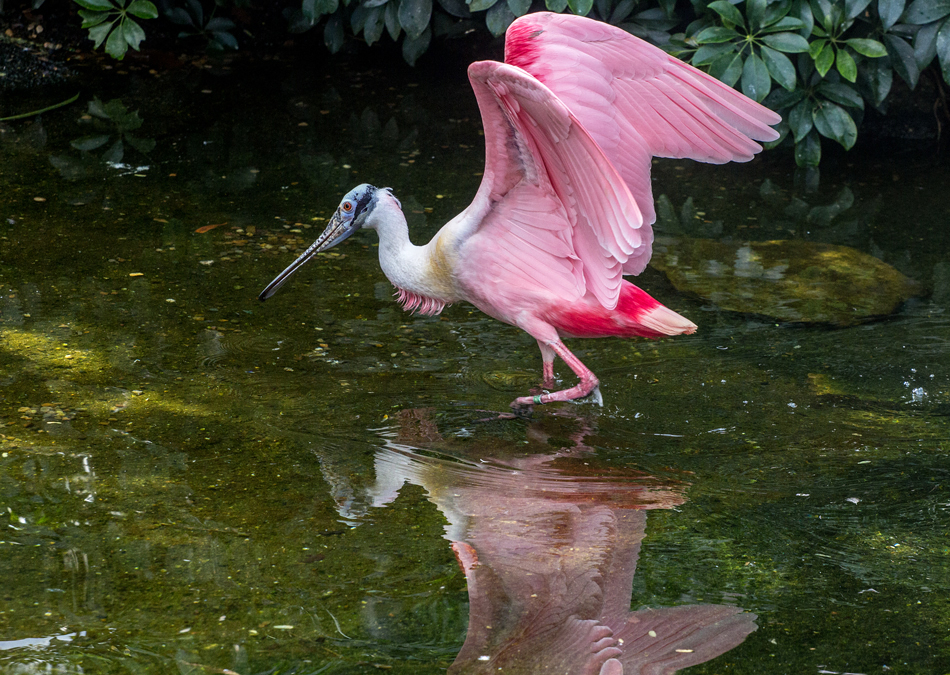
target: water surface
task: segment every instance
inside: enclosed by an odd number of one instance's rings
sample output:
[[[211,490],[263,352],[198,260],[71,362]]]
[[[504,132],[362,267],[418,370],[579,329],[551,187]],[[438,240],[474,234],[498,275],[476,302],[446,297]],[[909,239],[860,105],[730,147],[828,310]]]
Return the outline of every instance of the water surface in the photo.
[[[660,341],[574,341],[570,347],[601,378],[605,408],[584,404],[539,409],[531,420],[483,422],[540,382],[540,357],[533,339],[462,304],[431,318],[402,313],[376,263],[374,233],[361,233],[304,268],[267,304],[255,296],[320,231],[344,192],[361,181],[394,187],[418,243],[468,204],[480,181],[483,160],[477,108],[461,70],[372,69],[340,63],[194,64],[150,74],[147,65],[88,80],[77,103],[32,121],[0,124],[0,669],[10,672],[263,673],[478,672],[498,662],[509,672],[533,672],[530,657],[572,665],[607,626],[626,641],[597,657],[622,659],[628,672],[661,652],[670,667],[710,673],[944,673],[950,670],[950,498],[947,491],[950,396],[950,202],[947,170],[922,152],[831,156],[817,190],[806,191],[781,150],[746,165],[710,167],[671,161],[656,163],[654,188],[681,217],[676,234],[734,241],[790,238],[849,246],[882,259],[921,284],[921,294],[890,316],[845,328],[779,322],[759,313],[726,312],[694,295],[677,293],[659,272],[649,269],[637,283],[701,327],[695,335]],[[49,103],[5,100],[2,116]],[[568,368],[557,366],[564,387],[574,382]]]

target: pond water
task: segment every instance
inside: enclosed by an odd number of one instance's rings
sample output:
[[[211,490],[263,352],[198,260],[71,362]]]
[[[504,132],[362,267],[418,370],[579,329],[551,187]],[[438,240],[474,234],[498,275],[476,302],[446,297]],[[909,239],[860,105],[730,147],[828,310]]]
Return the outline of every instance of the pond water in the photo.
[[[571,348],[601,378],[604,408],[587,403],[539,407],[530,419],[491,420],[540,381],[541,358],[531,338],[462,304],[430,318],[402,313],[376,261],[375,234],[361,233],[304,268],[267,304],[255,296],[319,233],[344,192],[362,181],[394,187],[418,243],[467,205],[479,184],[483,158],[478,113],[459,59],[447,57],[436,72],[342,62],[187,63],[168,68],[130,62],[101,77],[85,72],[78,102],[34,119],[0,124],[0,671],[14,673],[477,673],[595,673],[613,657],[629,672],[852,673],[945,673],[950,671],[950,210],[950,172],[925,151],[830,156],[817,188],[796,180],[788,152],[774,151],[749,164],[711,167],[668,160],[655,164],[654,192],[666,200],[667,234],[734,242],[788,239],[849,246],[889,264],[919,284],[917,293],[888,316],[838,327],[769,318],[769,297],[744,311],[676,288],[652,268],[637,283],[700,326],[695,335],[660,341],[572,341]],[[53,99],[6,98],[0,116],[41,108]],[[574,379],[560,362],[555,369],[565,387]]]

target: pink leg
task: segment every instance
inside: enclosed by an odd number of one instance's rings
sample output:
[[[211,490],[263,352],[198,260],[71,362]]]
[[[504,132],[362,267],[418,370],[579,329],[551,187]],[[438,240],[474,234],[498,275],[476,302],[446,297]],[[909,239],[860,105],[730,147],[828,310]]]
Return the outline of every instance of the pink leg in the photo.
[[[580,382],[571,388],[537,396],[519,397],[512,402],[511,407],[528,406],[559,401],[566,401],[581,398],[596,391],[597,401],[602,405],[598,388],[599,380],[577,357],[573,355],[559,339],[543,343],[565,362],[579,378]],[[545,351],[542,347],[542,357],[546,360]],[[545,366],[545,375],[547,375],[548,362]],[[553,377],[553,362],[551,366]]]
[[[538,343],[542,356],[543,364],[543,379],[542,386],[547,389],[552,389],[555,385],[553,366],[553,362],[556,354],[552,348],[543,342],[539,340]]]

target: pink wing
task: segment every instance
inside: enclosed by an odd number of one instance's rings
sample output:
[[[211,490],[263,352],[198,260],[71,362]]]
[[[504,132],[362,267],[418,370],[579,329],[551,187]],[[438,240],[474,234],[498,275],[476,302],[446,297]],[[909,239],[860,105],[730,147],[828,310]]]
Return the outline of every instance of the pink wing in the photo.
[[[779,135],[767,125],[779,123],[781,117],[717,80],[616,27],[581,17],[543,12],[522,16],[509,27],[506,38],[506,62],[528,71],[562,100],[604,151],[636,199],[647,226],[640,230],[648,245],[653,242],[649,225],[655,221],[650,177],[650,163],[653,156],[691,159],[713,163],[750,160],[761,148],[754,140],[774,140]],[[625,274],[639,274],[650,258],[650,245],[627,259],[623,267]]]
[[[519,67],[488,61],[471,64],[468,72],[481,110],[486,142],[486,169],[474,203],[455,221],[457,228],[477,228],[477,269],[472,273],[500,281],[494,293],[516,292],[520,289],[545,289],[560,301],[575,300],[590,292],[608,310],[617,306],[624,263],[651,244],[641,236],[642,216],[632,193],[595,141],[566,106],[549,89]]]

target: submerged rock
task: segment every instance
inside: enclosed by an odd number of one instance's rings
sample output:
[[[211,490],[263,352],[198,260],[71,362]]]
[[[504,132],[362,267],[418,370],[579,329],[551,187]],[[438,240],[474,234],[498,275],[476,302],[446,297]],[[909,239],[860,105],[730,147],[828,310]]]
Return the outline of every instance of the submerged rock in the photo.
[[[710,239],[658,238],[654,246],[652,265],[665,273],[677,290],[694,293],[725,310],[766,315],[783,321],[829,323],[841,326],[853,325],[871,317],[889,314],[920,290],[918,284],[881,260],[847,247],[796,240],[726,243]]]

